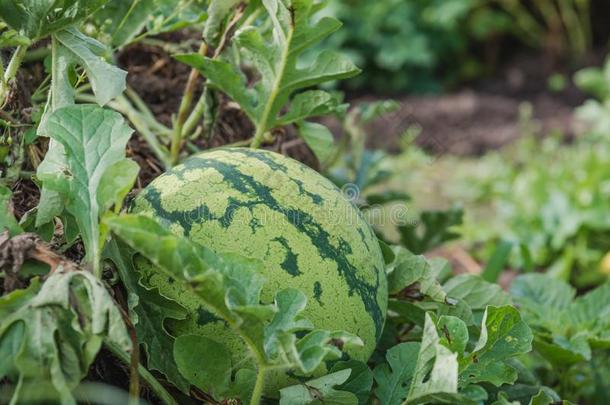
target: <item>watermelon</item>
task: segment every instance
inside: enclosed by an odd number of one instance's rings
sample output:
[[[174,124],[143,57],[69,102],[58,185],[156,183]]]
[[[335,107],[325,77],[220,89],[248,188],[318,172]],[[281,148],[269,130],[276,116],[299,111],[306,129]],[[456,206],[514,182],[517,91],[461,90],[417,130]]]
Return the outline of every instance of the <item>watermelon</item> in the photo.
[[[153,217],[169,229],[219,253],[235,253],[264,262],[265,283],[262,294],[263,302],[271,302],[277,290],[289,287],[298,288],[306,294],[308,301],[304,314],[318,329],[342,330],[358,335],[365,345],[347,352],[350,358],[365,361],[370,357],[383,330],[388,296],[383,257],[376,236],[359,211],[335,185],[315,171],[296,161],[273,152],[240,148],[224,148],[198,154],[154,180],[135,200],[131,211]],[[170,322],[167,326],[173,335],[198,334],[220,341],[232,351],[234,364],[241,363],[248,354],[241,340],[214,314],[207,311],[195,296],[186,292],[143,259],[137,259],[136,264],[144,282],[151,288],[158,288],[161,294],[182,304],[191,315],[185,320]]]

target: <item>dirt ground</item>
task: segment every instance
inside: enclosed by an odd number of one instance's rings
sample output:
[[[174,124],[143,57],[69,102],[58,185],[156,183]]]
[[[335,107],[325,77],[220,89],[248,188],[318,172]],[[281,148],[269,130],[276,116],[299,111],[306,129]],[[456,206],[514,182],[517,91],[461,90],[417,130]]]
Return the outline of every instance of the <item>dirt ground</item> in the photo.
[[[574,137],[573,122],[573,110],[587,99],[570,81],[563,91],[553,92],[549,89],[547,81],[549,74],[558,73],[545,66],[540,55],[528,55],[517,58],[494,76],[447,94],[423,96],[406,96],[399,99],[400,109],[368,125],[370,146],[396,152],[399,148],[400,136],[409,129],[420,132],[416,140],[419,145],[436,154],[480,155],[488,150],[500,148],[528,132],[541,135],[559,131],[568,141]],[[593,54],[587,64],[601,64],[601,57]],[[560,71],[568,80],[577,68]],[[365,96],[352,100],[352,104],[376,98]],[[332,128],[339,130],[335,123]]]

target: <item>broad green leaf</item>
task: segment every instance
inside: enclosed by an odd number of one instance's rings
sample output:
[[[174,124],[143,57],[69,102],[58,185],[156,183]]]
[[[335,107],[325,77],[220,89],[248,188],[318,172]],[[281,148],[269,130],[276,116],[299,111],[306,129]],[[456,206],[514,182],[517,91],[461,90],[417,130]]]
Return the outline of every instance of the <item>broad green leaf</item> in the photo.
[[[375,389],[375,396],[385,405],[395,405],[400,404],[406,399],[411,381],[414,373],[418,355],[420,348],[420,344],[415,342],[402,343],[391,348],[387,351],[386,356],[387,364],[381,364],[376,367],[373,372],[377,386]]]
[[[437,322],[437,328],[441,338],[440,341],[441,343],[459,356],[464,353],[469,337],[468,329],[465,322],[458,318],[453,316],[440,316]]]
[[[289,112],[278,118],[276,125],[281,126],[299,122],[309,117],[326,115],[335,111],[339,106],[338,99],[327,92],[319,90],[309,90],[295,95],[291,102],[290,108]]]
[[[484,315],[479,339],[476,344],[472,353],[460,360],[460,386],[481,382],[487,382],[497,386],[514,383],[517,377],[517,372],[505,361],[511,358],[531,351],[533,337],[532,332],[515,308],[510,306],[497,307],[489,306]]]
[[[66,153],[62,144],[48,133],[47,121],[53,112],[62,107],[73,105],[75,101],[74,96],[74,89],[69,77],[69,72],[72,66],[78,65],[84,68],[92,87],[94,94],[99,105],[104,105],[122,93],[126,86],[126,72],[106,62],[103,58],[108,52],[104,45],[95,40],[84,35],[72,27],[58,32],[52,37],[53,56],[52,61],[54,74],[48,101],[37,132],[39,136],[51,136],[49,147],[44,159],[38,167],[37,172],[38,177],[51,176],[55,175],[67,166]],[[64,209],[65,197],[43,184],[36,223],[37,227],[49,222],[55,217],[61,215]]]
[[[555,393],[550,390],[546,389],[541,389],[536,395],[531,398],[529,405],[551,405],[559,403],[567,405],[568,401],[561,401]]]
[[[500,392],[497,397],[496,401],[493,402],[492,405],[520,405],[522,404],[518,401],[510,401],[507,394],[503,392]]]
[[[232,10],[241,0],[211,0],[208,9],[208,19],[206,22],[203,35],[207,43],[214,47],[218,46],[219,39],[226,23],[227,18],[230,16]]]
[[[329,110],[329,98],[319,91],[300,93],[290,102],[293,92],[330,81],[352,77],[360,72],[348,58],[330,51],[322,51],[312,64],[304,67],[298,66],[298,58],[305,49],[318,43],[340,27],[340,23],[333,18],[323,17],[311,25],[312,15],[316,10],[313,0],[264,0],[262,4],[273,27],[270,34],[256,27],[246,27],[238,31],[234,39],[235,46],[243,56],[258,72],[260,78],[253,87],[247,85],[245,76],[239,68],[226,61],[193,54],[177,56],[177,59],[200,70],[211,85],[221,90],[238,103],[255,125],[257,141],[264,134],[276,127],[297,118],[303,119]],[[284,107],[288,107],[283,119],[278,116]]]
[[[125,123],[120,114],[91,105],[76,105],[58,109],[47,119],[46,128],[50,136],[62,145],[65,151],[65,165],[55,173],[37,172],[44,185],[60,194],[67,201],[66,208],[75,218],[80,230],[89,261],[95,265],[99,261],[102,245],[99,221],[105,207],[116,202],[116,195],[99,195],[99,187],[106,171],[118,162],[125,159],[125,146],[133,131]],[[134,178],[123,178],[127,183],[120,184],[120,189],[131,188]],[[104,197],[111,200],[103,201]]]
[[[14,236],[22,232],[21,228],[12,213],[11,208],[11,192],[8,188],[3,185],[0,185],[0,234],[6,230],[10,231],[9,232],[9,236]]]
[[[351,374],[351,369],[344,369],[313,380],[308,381],[305,383],[284,388],[280,390],[280,405],[354,405],[358,404],[358,398],[352,392],[342,391],[333,388],[346,382]]]
[[[257,371],[247,368],[241,368],[235,373],[235,377],[230,386],[228,390],[226,391],[225,396],[229,398],[238,398],[242,400],[242,403],[246,403],[247,400],[251,398],[257,375]]]
[[[62,214],[65,204],[60,194],[48,188],[44,187],[41,190],[41,194],[38,206],[37,207],[35,227],[39,227],[49,223],[56,217],[60,216]],[[58,143],[53,141],[57,145],[63,152],[63,147]]]
[[[121,47],[143,37],[181,29],[203,21],[206,15],[205,8],[207,4],[207,0],[109,0],[105,6],[93,15],[94,20],[103,32],[109,36],[108,41],[115,47]]]
[[[430,402],[439,402],[444,395],[457,394],[458,384],[458,367],[457,354],[452,353],[449,349],[440,344],[440,339],[437,332],[436,327],[430,316],[426,314],[422,340],[416,363],[415,369],[408,393],[406,403],[411,404]]]
[[[516,278],[511,285],[511,292],[516,303],[519,304],[524,318],[534,329],[535,334],[534,347],[541,355],[555,365],[565,366],[584,360],[590,360],[592,355],[592,348],[606,348],[610,346],[610,302],[608,298],[610,294],[610,284],[606,283],[582,296],[575,298],[575,291],[571,286],[560,280],[541,274],[528,274]]]
[[[451,278],[443,285],[443,289],[449,298],[466,303],[476,316],[476,321],[479,322],[485,309],[488,305],[497,306],[509,305],[511,301],[509,296],[499,285],[485,281],[481,276],[469,274],[463,274]]]
[[[61,92],[67,98],[73,100],[73,91],[68,76],[68,67],[74,65],[82,66],[85,70],[98,104],[103,106],[123,92],[126,87],[126,78],[127,72],[108,63],[102,58],[107,54],[108,50],[104,45],[93,39],[84,35],[74,28],[69,28],[55,33],[54,38],[57,42],[57,55],[59,66],[58,77],[54,77],[52,97]],[[53,104],[57,108],[70,103],[54,99]],[[56,91],[57,86],[62,86],[62,91]]]
[[[298,124],[299,134],[314,153],[322,165],[331,158],[335,152],[334,145],[334,139],[332,134],[328,128],[324,125],[312,122],[303,121]]]
[[[525,274],[516,278],[511,285],[510,290],[511,295],[516,299],[530,317],[541,318],[550,318],[568,308],[573,299],[576,292],[570,285],[558,279],[540,274]],[[539,312],[543,307],[546,312]],[[528,322],[534,319],[530,318]]]
[[[292,359],[288,364],[302,374],[311,374],[323,361],[338,360],[342,357],[341,350],[346,349],[363,346],[362,340],[358,337],[349,333],[341,331],[336,331],[332,332],[324,330],[315,329],[307,334],[303,337],[297,340],[295,334],[290,334],[284,333],[283,342],[284,350],[290,349],[293,354],[287,358]]]
[[[104,172],[100,180],[97,195],[97,200],[102,212],[109,210],[113,206],[116,214],[122,209],[123,201],[135,183],[140,169],[138,165],[135,161],[128,159],[124,159],[116,162],[107,168]]]
[[[100,281],[88,272],[80,271],[67,271],[60,267],[48,278],[42,286],[35,280],[27,290],[17,290],[0,300],[0,313],[8,313],[0,322],[0,352],[6,351],[5,344],[13,348],[13,357],[0,363],[0,368],[4,372],[9,370],[18,377],[17,389],[14,394],[14,401],[19,402],[19,398],[25,388],[31,385],[51,383],[49,395],[62,404],[77,404],[71,393],[86,375],[103,341],[107,341],[128,352],[131,350],[131,342],[119,309],[115,306],[114,301]]]
[[[110,43],[115,47],[119,47],[126,44],[134,38],[145,29],[147,22],[151,19],[156,7],[155,0],[133,0],[129,1],[121,0],[109,0],[104,8],[95,13],[93,17],[102,30],[110,35]]]
[[[227,348],[222,344],[209,338],[197,335],[183,335],[176,338],[174,345],[173,352],[179,371],[190,383],[217,398],[217,394],[222,394],[228,388],[231,376],[231,354]]]
[[[307,301],[306,296],[300,290],[294,289],[286,289],[278,292],[275,298],[275,303],[278,308],[278,312],[271,321],[265,328],[264,345],[265,351],[269,357],[273,358],[279,355],[288,356],[289,352],[280,353],[286,349],[290,350],[291,348],[282,348],[282,336],[287,333],[291,334],[298,331],[313,329],[313,324],[307,320],[302,318],[301,312],[305,309]]]
[[[418,289],[425,295],[438,302],[445,302],[447,296],[436,279],[429,262],[424,256],[417,256],[405,249],[399,246],[392,246],[395,256],[394,262],[387,266],[386,270],[388,274],[388,289],[391,294],[397,294],[405,288],[418,282]]]
[[[210,86],[220,89],[236,102],[237,102],[247,115],[252,118],[256,113],[255,109],[256,99],[256,93],[251,89],[245,85],[245,77],[241,71],[229,63],[215,59],[205,58],[197,54],[186,54],[182,55],[177,55],[176,59],[181,62],[191,66],[203,72],[204,76],[208,78]]]
[[[568,309],[568,318],[575,329],[586,334],[592,346],[597,347],[610,348],[610,283],[606,283],[584,295],[579,297],[572,303]]]
[[[189,385],[179,372],[174,357],[173,349],[174,339],[165,328],[164,323],[165,319],[181,320],[186,318],[187,312],[182,306],[175,302],[162,296],[157,289],[146,289],[140,281],[141,275],[134,266],[133,250],[115,240],[111,240],[105,247],[104,257],[113,262],[128,293],[129,316],[136,330],[136,333],[139,343],[144,346],[148,369],[158,371],[164,374],[168,380],[183,392],[188,392]],[[138,258],[143,261],[143,257]]]
[[[373,373],[366,363],[354,360],[336,362],[331,369],[330,374],[342,370],[350,369],[351,373],[348,379],[336,388],[342,391],[347,391],[355,394],[358,398],[358,403],[362,405],[368,403],[370,397],[372,392],[373,378]]]
[[[457,206],[445,211],[426,211],[421,214],[418,223],[414,225],[413,224],[399,225],[398,229],[401,235],[401,244],[410,251],[416,254],[422,254],[444,243],[457,238],[459,235],[454,229],[455,226],[463,224],[463,210]]]
[[[88,16],[105,4],[108,0],[4,0],[0,2],[0,14],[5,22],[20,34],[28,37],[33,41],[44,37],[53,32],[72,26]]]

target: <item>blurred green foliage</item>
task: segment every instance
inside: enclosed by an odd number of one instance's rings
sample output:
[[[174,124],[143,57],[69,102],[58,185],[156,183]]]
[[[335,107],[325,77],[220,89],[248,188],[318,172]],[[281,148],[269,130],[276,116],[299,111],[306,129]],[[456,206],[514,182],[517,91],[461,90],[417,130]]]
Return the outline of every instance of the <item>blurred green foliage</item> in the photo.
[[[465,179],[472,196],[479,206],[493,207],[493,215],[482,216],[466,223],[463,230],[466,239],[474,244],[484,241],[483,256],[489,255],[498,240],[511,240],[521,249],[513,249],[512,266],[526,270],[543,267],[559,278],[571,281],[576,287],[585,287],[599,283],[606,276],[600,266],[603,258],[610,250],[610,219],[607,214],[610,210],[610,149],[607,142],[600,142],[594,138],[581,140],[570,146],[563,145],[561,139],[550,137],[541,142],[528,137],[513,146],[510,153],[492,153],[482,158],[475,173]]]
[[[576,109],[576,117],[583,130],[589,132],[591,136],[598,138],[607,138],[610,134],[610,58],[608,58],[604,66],[600,67],[591,67],[583,69],[577,72],[574,77],[574,81],[581,90],[593,97],[585,102],[583,105]]]
[[[442,86],[479,75],[483,70],[483,65],[474,55],[471,48],[475,44],[505,30],[511,20],[507,15],[487,6],[488,0],[383,0],[374,2],[363,0],[334,0],[327,11],[337,16],[344,23],[344,27],[333,39],[331,45],[346,51],[365,73],[350,81],[348,85],[355,89],[365,88],[385,92],[411,91],[418,92],[433,92],[442,90]]]

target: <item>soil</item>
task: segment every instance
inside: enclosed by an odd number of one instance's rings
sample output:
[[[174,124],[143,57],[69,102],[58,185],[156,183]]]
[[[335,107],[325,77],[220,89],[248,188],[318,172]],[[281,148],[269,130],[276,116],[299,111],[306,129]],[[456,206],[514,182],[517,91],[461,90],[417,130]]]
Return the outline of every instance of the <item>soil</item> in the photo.
[[[421,96],[407,96],[399,99],[400,109],[368,125],[370,147],[396,152],[400,149],[400,137],[408,130],[419,132],[416,143],[435,154],[479,155],[489,150],[497,149],[513,141],[527,132],[542,135],[559,131],[568,141],[575,136],[573,125],[573,110],[587,99],[570,81],[564,90],[555,93],[549,90],[547,79],[551,74],[558,73],[569,79],[578,68],[555,70],[546,63],[543,54],[525,54],[517,57],[495,76],[466,86],[450,94]],[[587,57],[582,66],[601,64],[605,51],[601,50]],[[352,98],[352,104],[380,99],[374,96]],[[337,122],[328,122],[335,132],[341,133],[340,126]]]
[[[159,121],[167,126],[171,126],[172,118],[177,112],[191,68],[174,60],[169,52],[158,46],[138,43],[123,50],[118,57],[119,66],[128,71],[127,82],[148,106]],[[255,129],[252,123],[236,105],[223,97],[217,100],[219,106],[216,120],[211,136],[205,138],[201,137],[193,141],[194,146],[201,150],[227,145],[246,140],[252,137]],[[276,144],[268,146],[268,148],[295,158],[316,169],[319,163],[307,146],[290,131],[279,133]],[[153,179],[160,174],[162,165],[154,158],[143,141],[131,140],[129,153],[142,166],[138,186],[145,186]],[[161,36],[161,40],[175,43],[190,39],[193,34],[187,31]],[[194,100],[197,100],[201,93],[194,94]]]

